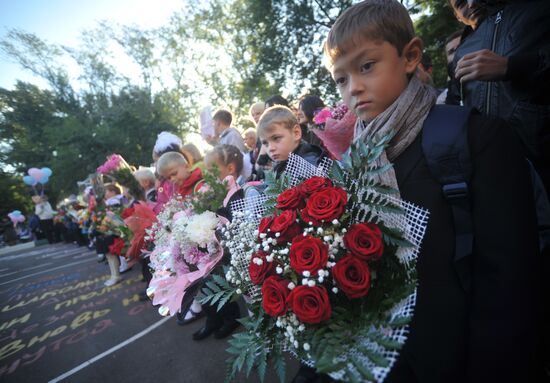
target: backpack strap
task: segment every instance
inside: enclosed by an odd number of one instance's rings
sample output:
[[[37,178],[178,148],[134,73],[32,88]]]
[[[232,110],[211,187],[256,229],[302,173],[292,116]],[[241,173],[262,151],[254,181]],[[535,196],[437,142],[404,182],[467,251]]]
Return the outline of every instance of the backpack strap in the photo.
[[[430,171],[442,186],[443,195],[451,207],[455,232],[455,247],[454,264],[461,284],[464,290],[469,290],[471,283],[471,276],[468,257],[472,252],[474,238],[473,233],[473,222],[471,210],[471,198],[468,185],[471,178],[472,168],[467,135],[467,122],[472,110],[463,107],[451,105],[435,105],[430,112],[424,123],[422,137],[422,146],[425,158]]]

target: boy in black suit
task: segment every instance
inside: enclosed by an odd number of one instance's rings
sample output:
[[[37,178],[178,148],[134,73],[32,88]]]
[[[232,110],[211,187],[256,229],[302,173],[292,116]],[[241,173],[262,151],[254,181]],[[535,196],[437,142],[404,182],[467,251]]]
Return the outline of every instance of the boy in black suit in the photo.
[[[468,185],[473,231],[472,251],[458,263],[455,258],[455,233],[451,203],[428,166],[422,146],[424,122],[435,104],[435,94],[419,81],[415,73],[422,56],[423,43],[414,34],[413,25],[406,9],[396,0],[367,0],[350,7],[337,20],[329,33],[325,47],[327,65],[345,103],[364,122],[356,128],[354,140],[364,140],[375,135],[395,134],[385,152],[385,159],[395,165],[384,182],[399,189],[400,198],[430,210],[430,217],[417,264],[419,283],[415,311],[407,341],[386,382],[534,382],[535,376],[539,278],[536,218],[527,164],[516,136],[504,123],[472,113],[467,119],[466,130],[472,170]]]

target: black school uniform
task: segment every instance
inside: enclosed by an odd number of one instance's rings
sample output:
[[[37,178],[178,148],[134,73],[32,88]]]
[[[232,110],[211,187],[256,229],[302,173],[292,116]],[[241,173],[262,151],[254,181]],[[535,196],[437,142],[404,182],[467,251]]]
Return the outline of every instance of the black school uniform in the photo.
[[[472,114],[468,123],[468,136],[473,172],[469,188],[471,195],[474,236],[473,254],[469,258],[472,283],[469,291],[465,291],[459,282],[453,262],[455,239],[451,209],[441,191],[441,186],[429,171],[421,146],[422,134],[393,162],[402,198],[429,210],[430,214],[426,233],[420,249],[417,265],[419,279],[417,301],[407,341],[385,383],[408,382],[446,382],[535,382],[535,357],[539,312],[539,257],[537,245],[537,230],[532,188],[526,161],[517,138],[511,129],[502,122]]]

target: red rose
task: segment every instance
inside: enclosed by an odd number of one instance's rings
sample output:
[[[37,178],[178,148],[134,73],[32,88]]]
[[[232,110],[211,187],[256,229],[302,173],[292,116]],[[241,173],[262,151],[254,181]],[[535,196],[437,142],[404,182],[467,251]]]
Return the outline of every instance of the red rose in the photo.
[[[126,208],[122,211],[121,216],[122,219],[124,219],[128,218],[134,214],[135,210],[133,207],[129,207],[131,208]]]
[[[275,268],[274,262],[267,262],[266,257],[268,254],[262,251],[258,251],[252,255],[248,268],[251,281],[255,284],[258,285],[262,284],[266,277],[274,272]],[[254,259],[259,259],[262,261],[261,265],[254,263]]]
[[[268,228],[269,230],[273,221],[273,217],[272,216],[261,218],[258,229],[259,233],[260,234],[265,233],[263,234],[268,234]]]
[[[109,253],[113,255],[121,255],[123,249],[125,245],[125,241],[122,239],[118,237],[116,237],[111,245],[108,246]]]
[[[269,276],[264,282],[261,289],[262,295],[262,305],[266,313],[272,317],[285,315],[287,311],[286,301],[289,293],[288,284],[290,283],[286,280],[277,276]]]
[[[277,201],[276,208],[285,210],[292,209],[302,209],[305,205],[305,197],[302,192],[300,188],[291,188],[283,192],[277,197]]]
[[[360,259],[351,255],[347,255],[336,263],[332,269],[333,276],[339,288],[345,293],[348,298],[353,299],[362,297],[368,294],[370,286],[370,272],[367,264]]]
[[[301,189],[302,193],[308,196],[315,192],[319,191],[328,187],[332,187],[333,185],[330,179],[324,177],[314,176],[303,182],[299,187]]]
[[[278,243],[287,242],[291,241],[294,237],[301,234],[302,230],[300,226],[296,221],[297,216],[295,211],[291,210],[285,210],[279,215],[274,217],[273,221],[271,225],[271,236],[275,236],[275,232],[280,234],[280,236],[276,238]]]
[[[347,249],[354,255],[365,261],[376,260],[382,256],[384,249],[381,230],[376,224],[370,223],[361,223],[352,225],[344,236],[344,243]]]
[[[335,219],[340,218],[345,212],[348,199],[347,194],[343,189],[336,187],[329,187],[320,191],[313,193],[308,200],[305,208],[301,212],[302,219],[307,223],[311,222],[315,226],[320,226],[324,222],[328,223]]]
[[[297,272],[301,274],[304,271],[308,271],[314,274],[319,270],[325,267],[328,261],[328,247],[321,239],[310,236],[297,236],[292,242],[289,255],[291,267]]]
[[[331,313],[331,307],[327,292],[324,286],[319,286],[309,287],[305,285],[294,287],[287,299],[289,306],[296,315],[300,321],[305,323],[314,324],[330,319]]]

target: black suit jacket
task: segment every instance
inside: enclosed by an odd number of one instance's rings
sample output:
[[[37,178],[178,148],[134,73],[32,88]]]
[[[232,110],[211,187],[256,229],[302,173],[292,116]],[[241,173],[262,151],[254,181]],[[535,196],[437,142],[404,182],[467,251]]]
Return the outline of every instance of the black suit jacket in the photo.
[[[442,193],[441,186],[432,176],[426,164],[421,145],[421,135],[393,162],[402,198],[430,210],[429,222],[418,259],[417,268],[419,278],[417,303],[408,338],[400,356],[385,382],[532,382],[538,322],[539,263],[536,222],[532,189],[525,157],[514,133],[501,122],[473,114],[468,123],[469,143],[473,165],[473,173],[469,188],[471,192],[475,242],[470,262],[473,284],[470,292],[465,292],[459,283],[453,264],[455,240],[451,210]]]

